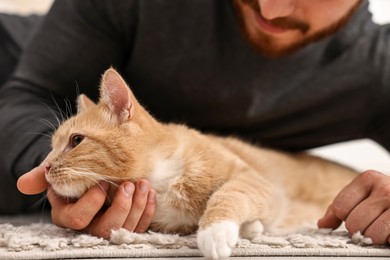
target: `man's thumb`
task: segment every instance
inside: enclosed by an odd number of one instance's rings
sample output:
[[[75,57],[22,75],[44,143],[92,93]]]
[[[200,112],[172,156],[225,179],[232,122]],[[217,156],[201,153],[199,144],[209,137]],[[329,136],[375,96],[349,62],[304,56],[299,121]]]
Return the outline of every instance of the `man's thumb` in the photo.
[[[43,166],[38,166],[20,177],[17,182],[17,186],[18,190],[24,194],[29,195],[37,194],[42,192],[46,190],[48,186],[48,183],[46,182],[45,175],[45,170]]]

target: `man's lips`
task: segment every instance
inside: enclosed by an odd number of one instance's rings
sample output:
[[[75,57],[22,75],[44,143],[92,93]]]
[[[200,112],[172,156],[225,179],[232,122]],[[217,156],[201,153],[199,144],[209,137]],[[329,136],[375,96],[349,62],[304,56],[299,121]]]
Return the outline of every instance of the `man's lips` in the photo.
[[[267,20],[260,14],[256,12],[254,12],[255,16],[255,19],[259,27],[263,30],[270,33],[275,34],[282,34],[292,29],[289,29],[277,26],[273,24]]]
[[[261,14],[260,9],[259,11],[253,10],[255,19],[258,26],[264,31],[273,34],[281,34],[290,31],[299,31],[303,34],[307,33],[311,27],[306,23],[293,18],[287,17],[283,17],[277,18],[270,20],[265,19]]]

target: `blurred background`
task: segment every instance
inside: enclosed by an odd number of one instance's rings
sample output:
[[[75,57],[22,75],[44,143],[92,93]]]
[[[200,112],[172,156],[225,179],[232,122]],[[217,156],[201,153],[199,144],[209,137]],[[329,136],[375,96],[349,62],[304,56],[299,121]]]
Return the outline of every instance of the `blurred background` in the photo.
[[[0,0],[0,11],[5,12],[3,11],[14,13],[28,14],[31,13],[45,13],[49,8],[53,1],[54,0]],[[390,0],[370,0],[370,7],[374,15],[374,20],[379,23],[390,22]]]
[[[49,8],[53,1],[54,0],[0,0],[0,11],[2,12],[15,13],[24,14],[39,13],[41,14],[46,12]]]
[[[379,170],[390,175],[390,156],[387,151],[372,141],[364,139],[365,140],[360,140],[342,143],[319,148],[311,150],[310,152],[317,155],[331,159],[350,166],[360,171],[368,169],[374,169]],[[0,12],[16,13],[25,15],[33,13],[44,14],[50,7],[53,1],[54,0],[0,0]],[[386,23],[390,23],[390,0],[370,0],[370,9],[373,14],[374,21],[380,24]]]

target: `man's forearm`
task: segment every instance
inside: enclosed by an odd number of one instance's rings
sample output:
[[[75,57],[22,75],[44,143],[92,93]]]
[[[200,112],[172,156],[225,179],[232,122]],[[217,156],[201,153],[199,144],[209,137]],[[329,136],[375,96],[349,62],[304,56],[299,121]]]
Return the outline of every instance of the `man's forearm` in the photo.
[[[46,155],[50,149],[50,138],[49,136],[56,124],[56,111],[49,104],[55,105],[54,96],[41,88],[33,88],[27,84],[15,81],[11,81],[3,87],[0,92],[0,113],[2,116],[0,123],[0,142],[3,148],[0,152],[1,162],[4,173],[12,175],[15,180],[22,174],[38,164]]]

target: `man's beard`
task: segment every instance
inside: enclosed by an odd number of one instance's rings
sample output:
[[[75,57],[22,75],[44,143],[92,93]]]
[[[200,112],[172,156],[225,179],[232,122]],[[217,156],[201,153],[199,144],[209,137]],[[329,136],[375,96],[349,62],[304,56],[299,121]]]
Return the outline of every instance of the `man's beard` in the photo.
[[[359,7],[363,0],[358,1],[343,17],[323,30],[316,32],[315,34],[304,37],[301,40],[282,47],[275,47],[273,43],[273,38],[266,34],[256,35],[259,37],[255,38],[248,32],[245,23],[245,19],[240,6],[240,1],[243,4],[248,6],[259,15],[261,15],[260,7],[257,0],[234,0],[234,4],[239,21],[240,27],[246,38],[253,47],[269,58],[277,58],[291,54],[311,43],[321,40],[329,36],[334,34],[346,25]],[[307,23],[287,17],[282,17],[271,20],[267,20],[267,22],[274,26],[279,28],[299,31],[304,36],[310,29],[310,25]]]

